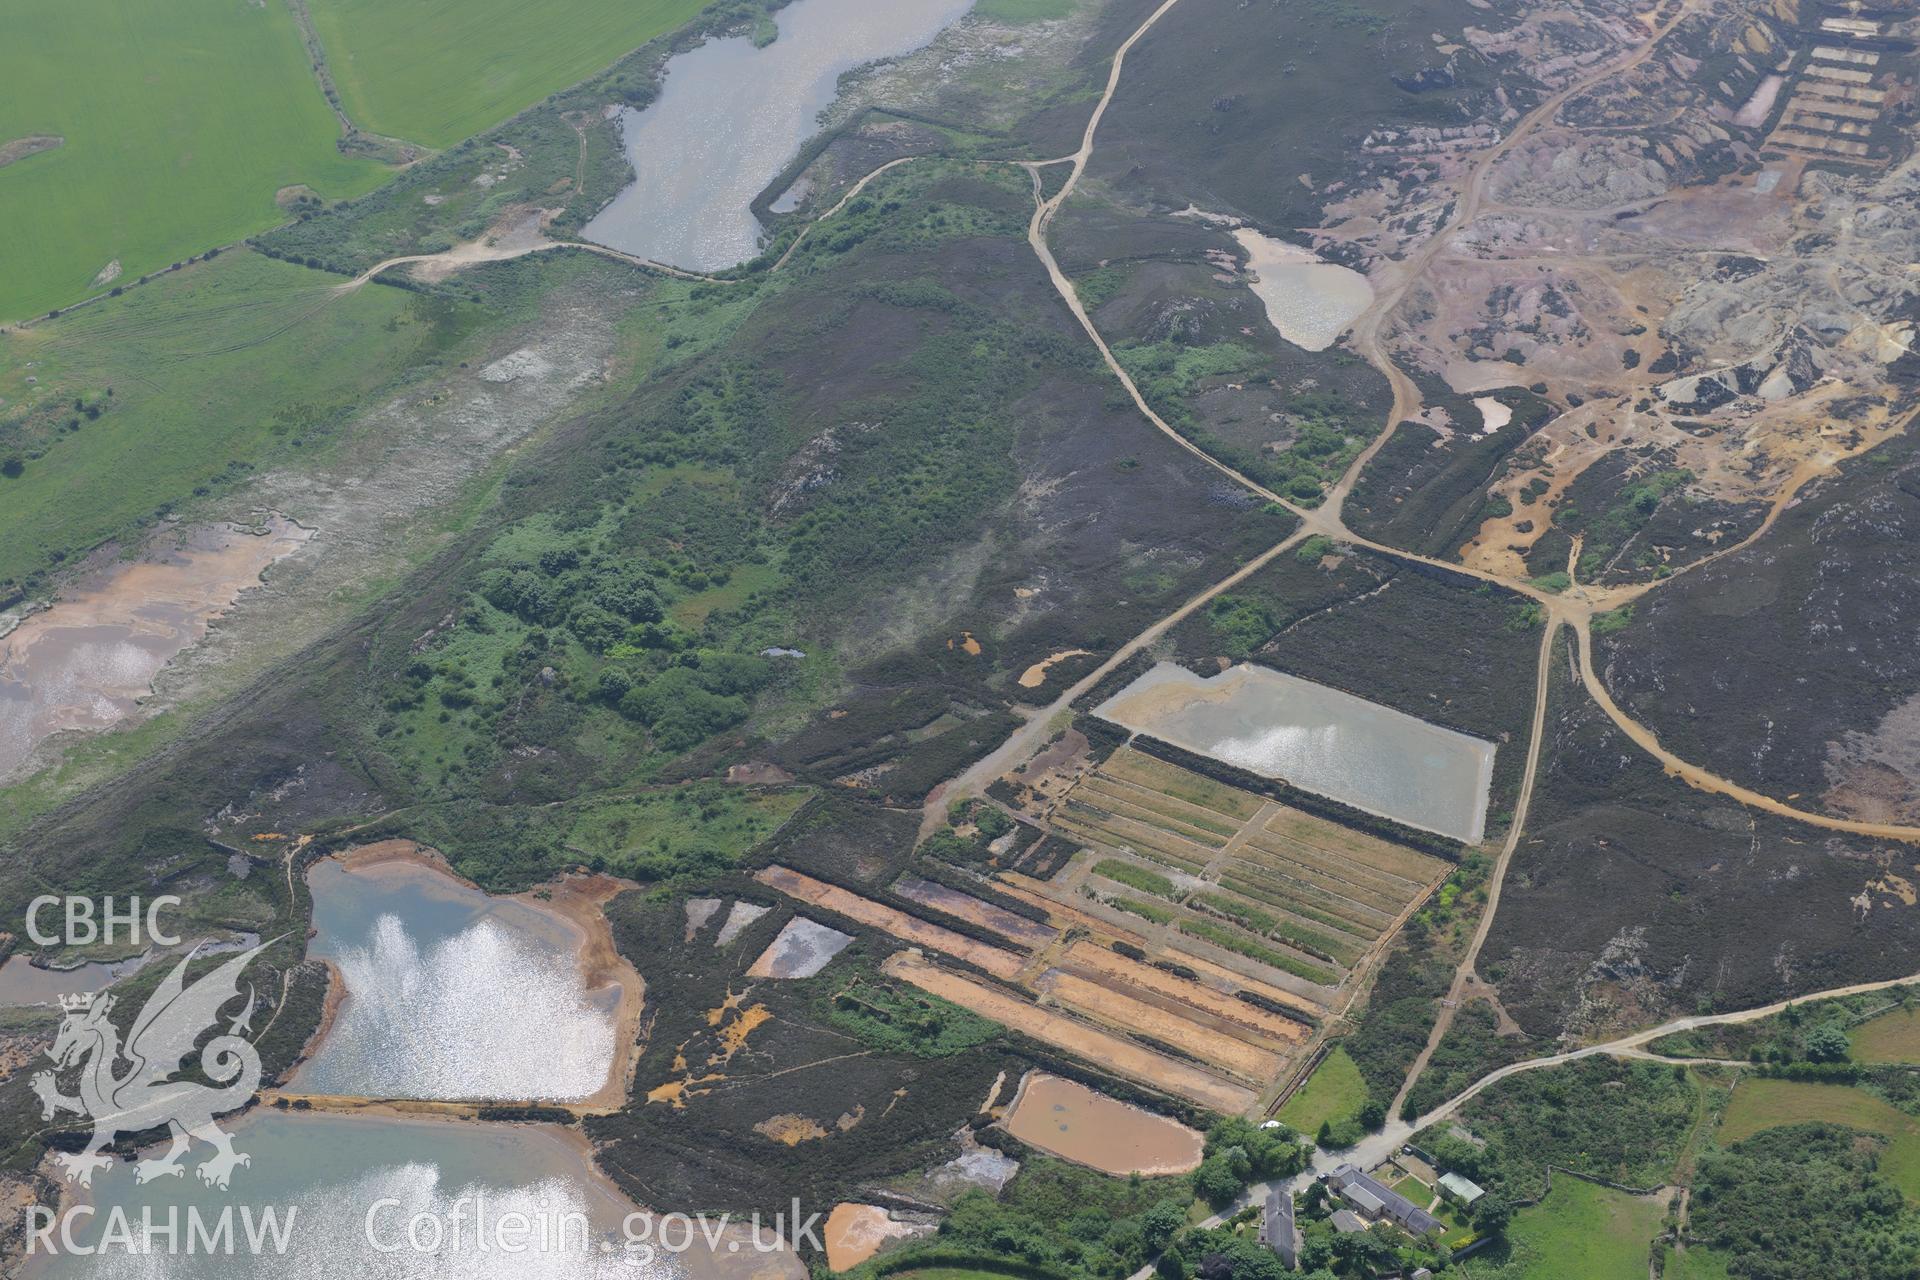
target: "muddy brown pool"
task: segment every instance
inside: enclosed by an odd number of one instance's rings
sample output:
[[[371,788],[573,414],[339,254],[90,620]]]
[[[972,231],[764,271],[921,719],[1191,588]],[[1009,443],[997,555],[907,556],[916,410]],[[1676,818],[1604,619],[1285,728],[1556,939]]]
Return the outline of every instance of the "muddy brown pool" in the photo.
[[[1200,1164],[1204,1140],[1200,1133],[1173,1120],[1118,1101],[1072,1081],[1036,1071],[1027,1077],[1005,1123],[1010,1134],[1033,1147],[1116,1176],[1174,1174],[1190,1171]]]

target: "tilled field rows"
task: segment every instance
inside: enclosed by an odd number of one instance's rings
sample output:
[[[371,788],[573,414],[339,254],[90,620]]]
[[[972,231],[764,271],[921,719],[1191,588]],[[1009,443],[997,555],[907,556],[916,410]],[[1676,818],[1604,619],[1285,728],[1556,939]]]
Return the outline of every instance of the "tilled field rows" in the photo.
[[[1101,772],[1115,779],[1136,784],[1174,799],[1224,815],[1243,823],[1255,816],[1263,805],[1259,798],[1239,789],[1199,775],[1128,748],[1122,748],[1101,767]]]
[[[1350,964],[1366,947],[1363,941],[1253,906],[1239,895],[1222,891],[1180,892],[1153,905],[1164,905],[1163,918],[1171,927],[1190,936],[1205,936],[1224,928],[1236,936],[1246,934],[1265,942],[1281,942],[1281,948],[1268,948],[1278,962],[1275,967],[1322,985],[1335,985],[1339,974],[1327,972],[1325,966]],[[1139,901],[1136,889],[1107,879],[1098,873],[1091,873],[1082,888],[1089,897],[1138,913],[1131,903]]]

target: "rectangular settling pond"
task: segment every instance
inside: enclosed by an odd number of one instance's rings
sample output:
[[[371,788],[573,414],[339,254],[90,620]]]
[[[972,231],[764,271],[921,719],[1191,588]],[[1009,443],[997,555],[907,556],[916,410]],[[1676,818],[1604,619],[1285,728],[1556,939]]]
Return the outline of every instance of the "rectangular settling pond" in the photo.
[[[1129,729],[1246,770],[1337,800],[1360,810],[1469,843],[1482,839],[1495,751],[1494,744],[1444,728],[1341,691],[1263,667],[1242,664],[1209,679],[1163,661],[1096,709],[1095,714]]]

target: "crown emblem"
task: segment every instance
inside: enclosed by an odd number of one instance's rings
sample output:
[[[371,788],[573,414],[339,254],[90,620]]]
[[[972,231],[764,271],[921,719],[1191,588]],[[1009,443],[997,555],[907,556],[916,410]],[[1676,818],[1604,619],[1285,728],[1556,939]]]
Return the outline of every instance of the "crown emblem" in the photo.
[[[58,996],[59,1003],[63,1011],[70,1013],[87,1011],[91,1008],[95,993],[91,992],[82,992],[69,995],[63,994]]]

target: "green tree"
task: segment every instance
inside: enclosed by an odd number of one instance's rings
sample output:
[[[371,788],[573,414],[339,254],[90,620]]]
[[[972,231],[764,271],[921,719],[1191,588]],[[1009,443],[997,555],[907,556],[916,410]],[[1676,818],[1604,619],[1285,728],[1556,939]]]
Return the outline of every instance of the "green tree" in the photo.
[[[1813,1029],[1806,1037],[1805,1046],[1807,1057],[1814,1062],[1838,1062],[1846,1060],[1850,1055],[1850,1040],[1845,1030],[1836,1023],[1827,1023]]]
[[[1475,1230],[1483,1236],[1503,1237],[1512,1220],[1513,1210],[1509,1201],[1502,1195],[1490,1192],[1484,1195],[1474,1206],[1472,1220]]]
[[[1231,1160],[1224,1154],[1206,1158],[1192,1177],[1195,1194],[1217,1209],[1224,1206],[1237,1196],[1245,1184],[1243,1178],[1233,1170]]]
[[[1186,1208],[1180,1201],[1169,1198],[1157,1202],[1142,1216],[1141,1228],[1143,1245],[1151,1252],[1161,1252],[1186,1223]]]

